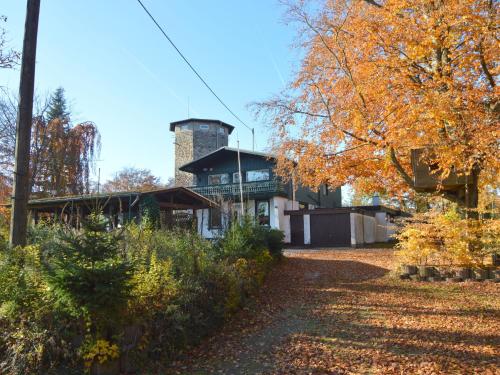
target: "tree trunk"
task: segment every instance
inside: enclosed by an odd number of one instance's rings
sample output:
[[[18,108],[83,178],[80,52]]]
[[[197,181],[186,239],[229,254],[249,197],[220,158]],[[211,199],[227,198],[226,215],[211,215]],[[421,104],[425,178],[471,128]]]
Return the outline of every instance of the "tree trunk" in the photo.
[[[480,170],[477,168],[473,168],[470,175],[467,178],[466,184],[464,188],[465,189],[464,198],[464,205],[466,218],[477,219],[479,216],[477,210],[478,206],[479,190],[478,183]]]

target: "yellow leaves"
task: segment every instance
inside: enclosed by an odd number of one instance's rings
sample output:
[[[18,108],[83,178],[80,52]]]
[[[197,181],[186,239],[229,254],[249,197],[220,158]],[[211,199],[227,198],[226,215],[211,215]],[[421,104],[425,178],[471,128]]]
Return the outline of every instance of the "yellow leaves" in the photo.
[[[462,265],[472,265],[479,266],[483,265],[487,255],[496,249],[500,236],[500,227],[498,220],[484,219],[475,220],[462,218],[454,209],[444,213],[433,212],[416,215],[397,236],[399,242],[397,246],[398,250],[397,255],[403,264]]]
[[[98,339],[94,344],[90,346],[87,350],[82,356],[86,368],[91,368],[92,364],[96,362],[100,364],[103,364],[108,361],[116,359],[119,357],[119,349],[116,344],[112,344],[108,341],[103,339]]]
[[[499,163],[494,161],[499,130],[492,112],[484,103],[494,101],[496,96],[488,86],[478,56],[478,44],[481,39],[488,65],[493,73],[498,63],[498,44],[493,31],[486,28],[491,22],[479,1],[451,2],[440,2],[438,6],[431,6],[426,1],[387,0],[382,11],[363,2],[327,2],[322,17],[309,16],[315,31],[305,42],[309,47],[300,70],[293,84],[294,90],[283,97],[303,112],[299,117],[296,111],[270,107],[276,123],[299,125],[300,129],[281,126],[275,135],[274,144],[276,154],[283,155],[299,162],[297,169],[303,182],[314,184],[327,179],[344,182],[369,176],[375,184],[387,186],[395,194],[408,190],[391,163],[366,163],[361,161],[378,158],[386,144],[393,146],[401,157],[401,164],[407,163],[405,152],[408,148],[431,143],[442,146],[445,151],[437,156],[444,169],[450,169],[458,159],[465,165],[479,164],[484,176],[494,175]],[[320,157],[327,153],[325,145],[334,150],[348,147],[361,140],[375,141],[376,147],[355,149],[349,158],[336,158],[332,168],[330,158]],[[279,169],[284,177],[291,172],[282,162]],[[311,144],[304,149],[300,141],[306,141]],[[297,12],[308,12],[298,6]],[[445,123],[449,132],[442,132]],[[314,114],[328,115],[326,119]],[[459,144],[468,151],[460,150]]]

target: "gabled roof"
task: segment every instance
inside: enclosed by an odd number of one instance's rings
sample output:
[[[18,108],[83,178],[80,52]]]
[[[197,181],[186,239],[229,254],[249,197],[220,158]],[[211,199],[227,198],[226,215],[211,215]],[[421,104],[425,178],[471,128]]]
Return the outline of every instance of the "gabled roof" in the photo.
[[[230,154],[235,155],[238,153],[238,149],[226,146],[218,149],[198,159],[185,164],[180,167],[179,166],[179,170],[187,172],[193,172],[203,167],[211,164],[212,162],[225,156],[229,156]],[[250,155],[259,157],[265,159],[271,159],[275,160],[276,158],[274,155],[267,153],[240,149],[239,152],[243,155]]]
[[[225,127],[228,129],[228,133],[231,134],[235,127],[234,126],[219,120],[209,119],[190,118],[182,120],[178,121],[172,122],[170,124],[170,131],[175,131],[175,126],[180,125],[192,122],[200,122],[217,124]]]

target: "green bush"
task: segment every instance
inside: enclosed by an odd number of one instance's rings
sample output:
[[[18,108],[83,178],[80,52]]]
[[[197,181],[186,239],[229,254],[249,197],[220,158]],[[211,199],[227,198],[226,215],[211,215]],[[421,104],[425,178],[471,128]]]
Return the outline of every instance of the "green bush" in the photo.
[[[30,229],[28,247],[0,252],[0,328],[4,333],[0,338],[0,373],[13,374],[82,371],[83,366],[91,367],[96,361],[112,359],[125,352],[133,356],[135,362],[149,363],[153,360],[167,360],[185,346],[195,344],[219,327],[240,308],[258,290],[275,259],[281,256],[283,233],[257,225],[252,219],[247,218],[241,223],[234,223],[224,238],[211,243],[190,230],[158,230],[149,220],[141,225],[130,223],[123,229],[110,231],[105,219],[100,214],[92,214],[80,232],[66,227],[42,224]],[[132,328],[138,332],[133,345],[127,333]]]
[[[267,248],[272,256],[278,259],[282,257],[282,253],[285,245],[284,242],[284,234],[282,231],[275,229],[267,229],[265,232]]]
[[[55,249],[45,263],[47,281],[58,304],[69,313],[77,318],[84,317],[95,332],[105,328],[106,324],[114,321],[127,301],[130,289],[131,265],[119,255],[119,238],[115,233],[107,231],[108,222],[99,212],[91,214],[83,224],[84,228],[82,234],[71,228],[61,232]]]
[[[63,362],[71,364],[76,352],[67,344],[74,330],[71,326],[71,319],[56,308],[54,298],[45,279],[40,265],[41,257],[40,247],[36,245],[31,245],[24,248],[14,248],[0,253],[0,329],[3,333],[0,337],[0,372],[8,374],[43,373],[42,369],[46,369]]]
[[[274,257],[279,258],[282,254],[284,234],[278,230],[259,225],[252,217],[246,216],[241,221],[235,221],[216,245],[219,257],[223,259],[225,258],[235,260],[239,258],[252,259],[256,257],[267,249]]]

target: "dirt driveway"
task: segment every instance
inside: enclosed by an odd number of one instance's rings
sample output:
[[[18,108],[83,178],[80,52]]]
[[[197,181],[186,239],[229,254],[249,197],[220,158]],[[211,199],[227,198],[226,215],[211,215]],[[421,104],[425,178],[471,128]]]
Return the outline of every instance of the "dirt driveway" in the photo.
[[[421,283],[397,280],[389,274],[394,262],[392,250],[382,249],[327,249],[318,251],[288,251],[284,260],[270,275],[255,302],[236,315],[222,331],[187,353],[168,371],[180,374],[477,374],[500,374],[500,285],[487,283]]]

